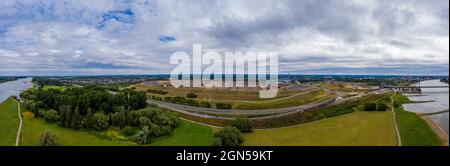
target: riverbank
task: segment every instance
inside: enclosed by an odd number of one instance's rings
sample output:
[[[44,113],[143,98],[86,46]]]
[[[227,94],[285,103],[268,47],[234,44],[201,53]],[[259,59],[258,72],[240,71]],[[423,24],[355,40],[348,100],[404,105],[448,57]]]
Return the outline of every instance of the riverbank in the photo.
[[[421,117],[440,138],[445,141],[445,145],[448,145],[449,136],[449,88],[432,88],[432,89],[422,88],[421,91],[422,91],[421,95],[407,95],[407,98],[414,102],[412,103],[403,104],[404,110],[410,112],[414,113]],[[420,86],[443,86],[448,85],[438,80],[428,80],[420,82]],[[418,86],[418,83],[413,85],[414,86]],[[429,102],[423,102],[427,100]]]
[[[11,96],[19,96],[21,92],[27,89],[32,87],[32,78],[30,77],[26,78],[18,79],[17,80],[0,83],[0,103],[6,100]]]

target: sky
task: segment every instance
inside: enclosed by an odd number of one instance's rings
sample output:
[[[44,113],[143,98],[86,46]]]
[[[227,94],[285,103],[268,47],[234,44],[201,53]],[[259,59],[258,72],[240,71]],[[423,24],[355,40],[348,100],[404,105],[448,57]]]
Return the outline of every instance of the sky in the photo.
[[[170,64],[170,57],[174,52],[183,51],[192,54],[193,43],[202,44],[203,51],[216,51],[220,52],[233,51],[256,51],[279,52],[279,73],[318,74],[388,74],[411,75],[449,75],[449,0],[261,0],[75,0],[0,0],[0,75],[93,75],[116,74],[157,74],[170,73],[176,66]]]

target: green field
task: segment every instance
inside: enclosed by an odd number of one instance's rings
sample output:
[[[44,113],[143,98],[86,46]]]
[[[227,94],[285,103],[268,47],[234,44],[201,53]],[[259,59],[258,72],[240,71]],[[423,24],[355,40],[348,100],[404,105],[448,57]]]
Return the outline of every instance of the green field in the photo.
[[[19,125],[19,119],[17,111],[18,105],[17,101],[13,98],[11,97],[7,99],[7,100],[0,104],[0,146],[13,146],[15,145],[16,137]]]
[[[179,126],[178,126],[170,137],[159,139],[152,143],[151,145],[158,146],[211,146],[213,143],[213,129],[210,127],[187,121],[183,120],[182,119]]]
[[[385,112],[371,112],[357,111],[352,113],[301,125],[277,129],[257,130],[248,134],[244,134],[244,141],[243,145],[252,146],[269,146],[273,145],[286,146],[370,146],[394,146],[397,144],[395,130],[392,119],[392,113],[387,111]]]
[[[43,87],[43,90],[54,89],[56,89],[62,91],[66,90],[68,88],[65,86],[51,86],[47,85]]]
[[[22,114],[24,122],[24,127],[22,131],[22,136],[21,145],[28,146],[34,146],[38,144],[40,137],[41,133],[46,130],[50,131],[56,134],[57,140],[57,145],[72,146],[115,146],[132,145],[135,143],[112,141],[105,138],[101,138],[93,134],[86,131],[80,131],[61,127],[55,124],[52,124],[40,119],[34,117],[33,113],[29,112],[23,112]]]
[[[397,119],[398,128],[399,128],[402,141],[402,145],[409,146],[435,146],[442,145],[443,142],[438,136],[420,116],[414,113],[405,111],[399,104],[398,107],[395,107],[395,111]],[[397,103],[401,104],[410,102],[405,96],[401,95],[395,95],[394,98]]]
[[[129,139],[121,140],[120,135],[113,129],[103,132],[95,132],[70,129],[58,126],[59,125],[49,123],[41,119],[34,117],[33,113],[26,111],[28,112],[21,112],[24,119],[24,127],[22,131],[22,138],[21,145],[28,146],[34,146],[38,144],[40,134],[46,130],[50,131],[56,134],[58,145],[65,146],[135,146],[138,145]],[[182,120],[179,127],[176,128],[171,136],[158,139],[150,145],[161,146],[161,145],[168,146],[191,146],[212,145],[212,129],[209,127],[197,124]]]

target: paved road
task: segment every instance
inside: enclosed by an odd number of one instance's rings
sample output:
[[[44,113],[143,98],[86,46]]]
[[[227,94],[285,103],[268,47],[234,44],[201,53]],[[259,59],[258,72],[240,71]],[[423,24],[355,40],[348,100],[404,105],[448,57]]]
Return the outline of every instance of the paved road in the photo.
[[[155,104],[160,107],[175,111],[180,113],[202,118],[208,118],[226,120],[233,120],[233,115],[242,115],[251,116],[250,119],[266,119],[270,118],[286,116],[301,112],[315,108],[322,107],[339,104],[349,100],[355,99],[364,96],[368,94],[375,94],[384,93],[384,90],[378,90],[366,93],[359,94],[355,96],[343,99],[337,100],[337,98],[328,99],[306,104],[300,106],[285,108],[274,109],[256,110],[239,110],[233,109],[227,110],[201,107],[197,107],[177,104],[166,102],[150,99],[148,99],[146,103]],[[325,89],[328,94],[336,94],[333,91]]]
[[[167,108],[168,109],[179,110],[183,110],[192,112],[194,111],[199,114],[208,114],[231,115],[235,115],[258,116],[264,116],[284,113],[296,111],[302,111],[317,107],[323,105],[324,101],[328,102],[328,100],[323,100],[298,106],[285,108],[271,109],[252,110],[248,110],[228,109],[230,110],[222,109],[208,108],[202,107],[198,107],[172,103],[161,101],[150,99],[146,101],[151,104],[155,104],[161,107]]]
[[[18,107],[17,111],[18,109],[18,114],[20,122],[16,138],[16,142],[15,146],[19,146],[20,136],[22,126],[23,122],[21,115],[20,104],[20,102],[18,102]]]
[[[223,116],[214,116],[215,114],[224,115],[241,115],[254,116],[250,119],[258,119],[271,118],[279,116],[283,116],[288,115],[323,106],[334,102],[335,98],[323,100],[316,102],[294,107],[276,109],[256,110],[236,110],[234,109],[230,110],[216,109],[212,108],[196,107],[184,105],[165,102],[149,99],[147,101],[148,103],[157,105],[160,107],[172,110],[181,113],[204,118],[211,118],[227,120],[232,120],[235,118]]]

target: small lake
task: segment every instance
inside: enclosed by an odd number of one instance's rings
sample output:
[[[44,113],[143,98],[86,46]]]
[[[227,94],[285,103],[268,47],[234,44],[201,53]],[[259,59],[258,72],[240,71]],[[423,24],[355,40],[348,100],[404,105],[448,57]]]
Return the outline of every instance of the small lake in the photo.
[[[32,87],[32,79],[30,76],[29,78],[17,79],[19,80],[4,82],[5,83],[0,83],[0,103],[6,100],[8,97],[13,96],[19,96],[20,93],[25,90]]]
[[[449,110],[449,88],[421,88],[422,95],[409,95],[408,98],[413,101],[433,101],[431,102],[420,103],[408,104],[404,104],[403,107],[408,111],[418,113],[431,113]],[[435,122],[448,134],[449,130],[449,114],[448,112],[442,113],[428,116]],[[439,80],[430,80],[426,81],[419,82],[421,86],[446,86],[449,84],[444,83]]]

